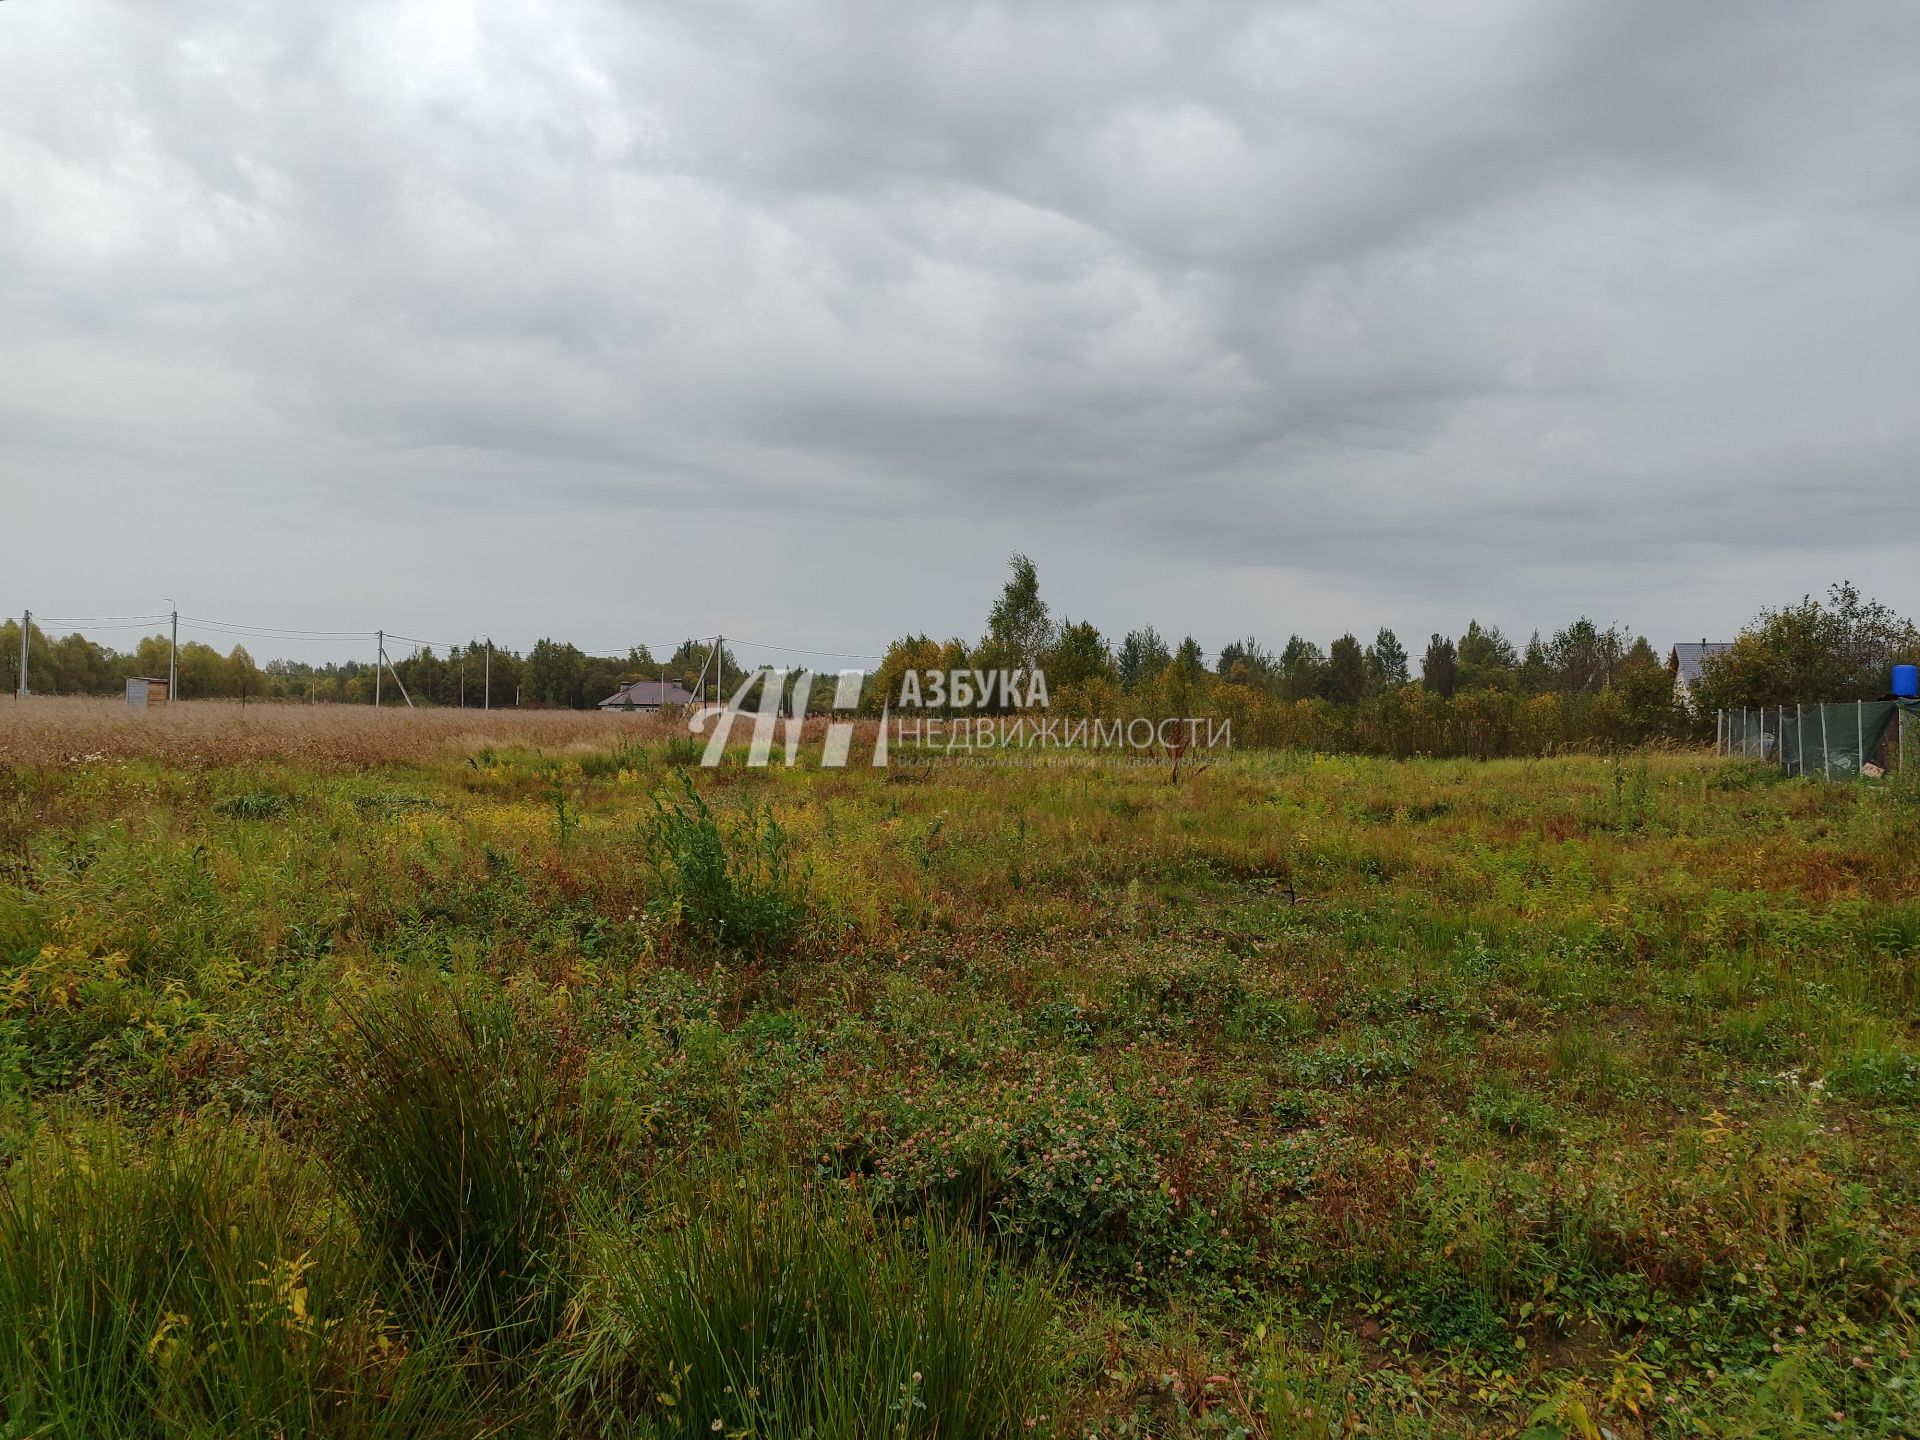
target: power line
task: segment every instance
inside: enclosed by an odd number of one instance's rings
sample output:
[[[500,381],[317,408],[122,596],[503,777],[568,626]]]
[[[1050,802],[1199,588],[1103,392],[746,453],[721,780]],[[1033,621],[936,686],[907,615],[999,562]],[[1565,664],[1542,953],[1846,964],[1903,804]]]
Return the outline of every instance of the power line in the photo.
[[[744,648],[754,648],[833,658],[871,660],[881,660],[886,658],[882,655],[839,652],[780,645],[764,642],[760,642],[741,638],[732,642]]]
[[[376,632],[356,632],[317,630],[253,625],[242,622],[230,622],[182,614],[179,619],[203,627],[226,631],[252,633],[273,637],[360,639],[373,637]]]
[[[444,642],[431,641],[404,635],[388,630],[385,638],[399,640],[424,647],[429,650],[442,649],[449,651],[462,647]]]
[[[145,621],[115,622],[82,622],[61,618],[35,616],[35,629],[44,631],[44,626],[83,623],[90,632],[110,631],[147,630],[150,624]],[[156,617],[158,621],[165,621],[167,616]]]
[[[268,645],[303,643],[323,646],[360,645],[373,639],[373,631],[364,635],[318,636],[303,636],[295,637],[234,628],[191,624],[183,618],[180,629],[184,632],[217,639],[251,640]]]
[[[39,617],[43,623],[56,624],[106,624],[124,622],[140,622],[164,620],[169,618],[169,612],[160,612],[156,614],[120,616],[90,617],[71,617],[43,616]]]

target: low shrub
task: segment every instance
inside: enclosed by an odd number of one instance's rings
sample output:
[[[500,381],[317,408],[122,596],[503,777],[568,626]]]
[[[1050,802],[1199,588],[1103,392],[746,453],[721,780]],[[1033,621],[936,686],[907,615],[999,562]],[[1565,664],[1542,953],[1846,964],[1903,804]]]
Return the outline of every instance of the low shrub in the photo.
[[[749,806],[731,826],[723,826],[684,772],[680,773],[683,798],[655,797],[655,812],[644,831],[642,855],[659,888],[658,910],[672,919],[683,934],[705,940],[726,954],[764,958],[796,940],[806,916],[806,876],[795,857],[794,842],[769,809]]]

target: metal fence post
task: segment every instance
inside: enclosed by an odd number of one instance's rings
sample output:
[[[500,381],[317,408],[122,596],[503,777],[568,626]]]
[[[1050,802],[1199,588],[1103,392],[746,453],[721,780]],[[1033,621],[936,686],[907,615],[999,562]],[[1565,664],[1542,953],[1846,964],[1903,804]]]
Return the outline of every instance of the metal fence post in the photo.
[[[1821,719],[1823,764],[1823,775],[1827,780],[1831,780],[1830,755],[1828,745],[1827,722],[1826,716],[1827,706],[1824,702],[1819,706]]]

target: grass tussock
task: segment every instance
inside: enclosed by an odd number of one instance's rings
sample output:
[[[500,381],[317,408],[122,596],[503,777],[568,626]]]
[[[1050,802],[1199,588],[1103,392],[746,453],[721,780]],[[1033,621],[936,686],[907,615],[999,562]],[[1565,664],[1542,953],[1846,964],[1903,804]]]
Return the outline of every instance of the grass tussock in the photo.
[[[583,1418],[604,1426],[623,1421],[637,1433],[690,1440],[711,1435],[812,1436],[822,1440],[933,1436],[969,1440],[1018,1435],[1038,1426],[1049,1386],[1048,1328],[1055,1304],[1052,1284],[1034,1272],[1007,1267],[976,1234],[934,1223],[897,1225],[855,1201],[831,1198],[791,1181],[757,1175],[681,1190],[671,1207],[636,1227],[606,1221],[593,1233],[585,1281],[594,1317],[573,1340],[564,1392]]]
[[[368,1237],[406,1280],[415,1312],[458,1324],[496,1350],[520,1350],[552,1329],[554,1289],[549,1282],[561,1228],[560,1189],[567,1164],[567,1118],[578,1083],[577,1063],[553,1034],[534,1032],[502,997],[461,993],[436,982],[413,982],[353,1006],[329,1163],[338,1187]]]
[[[382,1307],[356,1235],[325,1211],[312,1164],[237,1130],[190,1129],[137,1143],[108,1129],[41,1138],[0,1186],[0,1399],[7,1434],[25,1436],[428,1436],[462,1434],[479,1414],[444,1333],[401,1329]]]

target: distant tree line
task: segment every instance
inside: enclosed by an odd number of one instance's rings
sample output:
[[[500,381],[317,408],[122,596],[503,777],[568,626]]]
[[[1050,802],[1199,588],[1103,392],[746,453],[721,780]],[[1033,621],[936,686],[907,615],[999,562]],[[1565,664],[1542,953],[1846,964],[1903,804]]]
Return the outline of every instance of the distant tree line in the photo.
[[[591,656],[570,643],[542,638],[525,654],[496,646],[489,667],[486,642],[475,640],[441,653],[424,647],[403,655],[390,654],[392,670],[379,685],[382,700],[402,705],[401,684],[415,704],[482,708],[490,698],[494,707],[591,708],[634,680],[663,678],[691,688],[708,660],[710,643],[688,639],[663,661],[642,646],[621,657]],[[377,693],[372,659],[320,664],[278,658],[260,666],[240,643],[224,655],[212,645],[190,640],[180,644],[177,656],[179,699],[205,698],[371,704]],[[122,693],[127,679],[169,675],[169,643],[167,635],[144,637],[129,651],[118,651],[75,633],[53,638],[35,624],[27,663],[31,691],[43,695],[109,695]],[[18,688],[20,622],[10,619],[0,623],[0,684],[9,696]],[[731,677],[742,673],[731,651],[721,656]]]
[[[1369,642],[1345,633],[1325,648],[1295,633],[1275,651],[1253,636],[1227,643],[1210,659],[1191,635],[1173,645],[1151,625],[1127,632],[1115,646],[1089,621],[1053,620],[1040,594],[1034,562],[1015,554],[1010,577],[977,644],[912,635],[893,641],[865,693],[870,713],[896,701],[908,670],[1041,668],[1047,676],[1051,711],[1066,718],[1187,715],[1231,718],[1236,742],[1401,754],[1504,755],[1584,743],[1630,743],[1687,733],[1691,717],[1677,703],[1664,661],[1644,639],[1583,617],[1544,638],[1537,633],[1517,647],[1498,628],[1472,620],[1458,638],[1434,633],[1416,663],[1393,629],[1380,629]]]
[[[1761,613],[1724,654],[1710,659],[1689,700],[1678,698],[1665,658],[1645,638],[1583,616],[1544,636],[1537,630],[1517,646],[1498,627],[1471,620],[1458,637],[1433,633],[1416,662],[1394,631],[1383,628],[1367,643],[1348,632],[1325,648],[1295,633],[1275,652],[1253,637],[1227,643],[1210,661],[1190,635],[1174,646],[1151,626],[1129,632],[1114,646],[1089,621],[1053,620],[1039,592],[1037,572],[1027,556],[1014,555],[1011,576],[977,643],[910,634],[893,642],[864,694],[869,713],[896,702],[906,671],[1041,667],[1048,677],[1052,712],[1068,717],[1197,715],[1230,718],[1237,742],[1399,755],[1497,756],[1540,753],[1567,746],[1633,744],[1711,734],[1715,707],[1884,695],[1892,664],[1920,656],[1920,631],[1883,605],[1862,599],[1852,585],[1835,585],[1829,599]]]
[[[1583,617],[1517,646],[1498,627],[1471,620],[1458,636],[1434,633],[1416,659],[1391,629],[1381,628],[1369,642],[1345,633],[1325,647],[1294,633],[1275,651],[1251,635],[1224,645],[1211,659],[1191,635],[1173,645],[1150,625],[1129,631],[1115,645],[1089,620],[1056,619],[1043,599],[1034,562],[1018,553],[977,642],[912,634],[895,640],[862,688],[862,708],[870,715],[898,702],[907,671],[1045,671],[1051,712],[1067,718],[1190,715],[1231,719],[1236,742],[1377,753],[1487,756],[1540,753],[1557,747],[1692,738],[1711,733],[1716,708],[1876,697],[1886,692],[1894,663],[1920,661],[1920,629],[1847,583],[1833,586],[1827,598],[1760,612],[1724,653],[1708,657],[1687,701],[1677,698],[1665,660],[1642,636]],[[709,641],[686,639],[664,660],[637,646],[622,656],[596,656],[549,637],[525,652],[492,650],[491,704],[590,709],[635,679],[663,679],[691,689],[709,662]],[[279,659],[259,667],[242,645],[226,653],[192,640],[179,646],[179,697],[365,704],[375,699],[371,661],[318,665]],[[52,638],[34,627],[29,671],[35,694],[114,694],[129,676],[167,674],[167,637],[149,636],[123,654],[75,634]],[[393,660],[393,670],[416,705],[480,707],[488,701],[486,644],[478,639],[441,654],[424,648]],[[0,680],[9,694],[17,684],[19,626],[0,621]],[[729,697],[746,672],[730,652],[723,657]],[[833,688],[821,683],[810,691],[810,709],[830,706]],[[383,699],[402,704],[391,674],[382,683]]]

